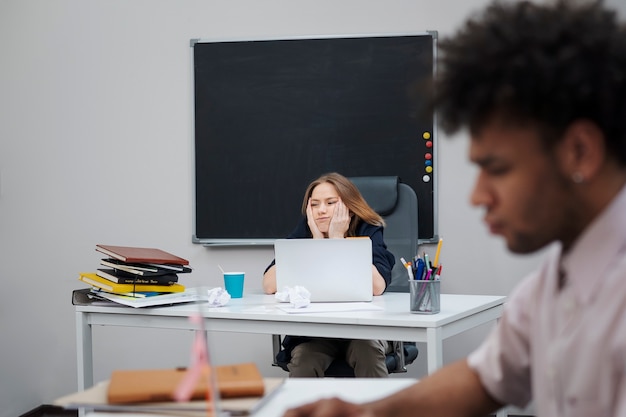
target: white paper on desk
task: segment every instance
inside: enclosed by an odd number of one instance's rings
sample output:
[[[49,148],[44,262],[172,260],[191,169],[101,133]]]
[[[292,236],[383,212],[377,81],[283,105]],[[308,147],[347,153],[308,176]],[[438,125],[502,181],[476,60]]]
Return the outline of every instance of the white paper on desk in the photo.
[[[315,313],[340,312],[363,311],[380,311],[385,310],[381,307],[370,303],[362,302],[350,302],[348,303],[312,303],[305,307],[297,308],[290,304],[278,304],[277,308],[288,313],[292,314]]]
[[[136,308],[145,307],[150,307],[184,303],[202,301],[207,299],[206,295],[199,294],[194,288],[189,288],[182,292],[172,293],[150,296],[142,298],[138,298],[130,296],[104,292],[104,291],[97,292],[98,296],[120,304]]]
[[[322,398],[339,397],[347,401],[359,403],[376,400],[392,394],[415,383],[417,379],[407,378],[288,378],[280,389],[272,393],[272,398],[261,408],[254,413],[253,417],[273,417],[280,416],[289,408],[311,402]]]

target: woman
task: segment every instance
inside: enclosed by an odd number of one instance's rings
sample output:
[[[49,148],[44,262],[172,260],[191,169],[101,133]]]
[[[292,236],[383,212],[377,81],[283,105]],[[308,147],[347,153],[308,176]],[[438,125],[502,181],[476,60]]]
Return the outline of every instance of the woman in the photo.
[[[321,176],[308,186],[302,204],[303,217],[288,238],[342,238],[358,236],[368,236],[372,241],[373,262],[372,271],[373,295],[382,295],[391,279],[391,271],[395,262],[394,256],[388,251],[383,239],[384,220],[368,205],[355,185],[345,177],[337,173],[330,173]],[[284,343],[285,351],[290,356],[288,367],[291,377],[323,377],[325,371],[335,358],[344,358],[353,369],[356,377],[388,377],[384,356],[390,351],[390,344],[386,341],[293,337],[287,336]],[[265,293],[272,294],[276,292],[276,280],[275,261],[272,262],[263,275],[263,288]]]

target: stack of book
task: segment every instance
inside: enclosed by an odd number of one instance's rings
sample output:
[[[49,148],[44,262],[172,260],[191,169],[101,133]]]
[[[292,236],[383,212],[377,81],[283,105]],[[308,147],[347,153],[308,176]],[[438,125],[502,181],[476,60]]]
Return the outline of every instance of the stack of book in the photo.
[[[101,293],[136,297],[140,298],[156,295],[185,292],[185,287],[178,282],[178,275],[191,272],[191,268],[187,260],[159,249],[105,245],[97,244],[95,250],[108,256],[100,261],[100,268],[95,272],[88,272],[80,273],[79,280],[90,285],[93,291]]]

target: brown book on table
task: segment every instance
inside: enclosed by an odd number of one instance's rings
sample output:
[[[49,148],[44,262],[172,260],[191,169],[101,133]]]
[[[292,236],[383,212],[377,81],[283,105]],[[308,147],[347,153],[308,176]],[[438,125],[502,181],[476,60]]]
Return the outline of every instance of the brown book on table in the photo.
[[[188,265],[189,261],[160,249],[154,248],[131,247],[96,244],[96,250],[118,260],[130,263],[146,263],[163,264]]]
[[[185,377],[186,369],[155,369],[153,370],[119,370],[113,371],[108,388],[107,397],[109,404],[125,404],[145,402],[173,401],[175,392],[180,382]],[[263,378],[254,362],[220,366],[215,367],[218,390],[221,398],[229,398],[259,396],[263,396],[265,387]],[[208,388],[207,377],[202,377],[198,382],[190,399],[206,399]]]

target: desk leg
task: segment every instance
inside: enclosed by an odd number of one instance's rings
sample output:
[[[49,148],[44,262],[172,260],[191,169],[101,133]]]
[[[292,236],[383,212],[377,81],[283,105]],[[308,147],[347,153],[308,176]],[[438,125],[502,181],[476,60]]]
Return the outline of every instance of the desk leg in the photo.
[[[92,341],[92,329],[87,320],[87,314],[80,312],[76,312],[76,333],[77,365],[78,391],[82,391],[89,387],[93,386],[93,364]]]
[[[431,374],[439,368],[443,366],[443,347],[442,332],[441,328],[427,328],[426,333],[427,365],[428,374]]]

